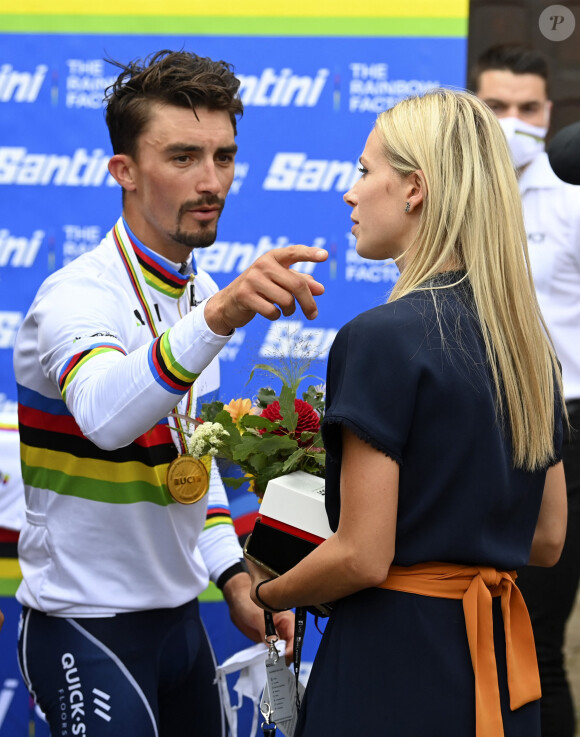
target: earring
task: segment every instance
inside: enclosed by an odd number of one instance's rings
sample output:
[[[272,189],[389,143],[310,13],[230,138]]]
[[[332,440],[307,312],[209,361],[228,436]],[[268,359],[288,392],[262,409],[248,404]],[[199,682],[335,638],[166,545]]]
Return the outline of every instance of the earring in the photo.
[[[405,208],[405,212],[408,213],[409,213],[410,209],[410,202],[407,202]]]

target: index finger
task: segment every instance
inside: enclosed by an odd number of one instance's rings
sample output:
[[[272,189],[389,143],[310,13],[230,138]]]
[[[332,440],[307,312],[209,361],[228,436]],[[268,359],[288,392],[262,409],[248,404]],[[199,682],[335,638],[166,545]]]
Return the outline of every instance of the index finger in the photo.
[[[324,249],[302,245],[291,245],[283,248],[273,249],[270,253],[282,266],[289,267],[295,263],[307,261],[310,262],[324,262],[328,256],[328,252]]]

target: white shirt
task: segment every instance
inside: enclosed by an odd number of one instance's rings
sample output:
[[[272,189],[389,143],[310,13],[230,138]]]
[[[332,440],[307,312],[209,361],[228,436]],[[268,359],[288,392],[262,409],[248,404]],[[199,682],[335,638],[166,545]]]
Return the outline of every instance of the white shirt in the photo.
[[[546,153],[541,153],[522,173],[519,182],[532,271],[539,303],[553,341],[563,372],[564,395],[567,400],[580,398],[580,186],[575,186],[562,182],[552,170]]]

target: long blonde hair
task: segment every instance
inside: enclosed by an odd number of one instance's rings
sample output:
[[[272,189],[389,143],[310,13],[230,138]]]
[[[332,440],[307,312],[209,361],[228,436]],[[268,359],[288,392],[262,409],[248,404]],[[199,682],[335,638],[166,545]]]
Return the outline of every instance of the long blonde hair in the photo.
[[[494,115],[485,104],[469,93],[438,89],[422,96],[406,99],[378,117],[375,126],[385,156],[390,165],[403,176],[421,169],[427,184],[416,239],[405,254],[405,267],[389,298],[391,302],[420,287],[421,283],[451,266],[466,271],[472,288],[496,391],[498,412],[509,419],[515,467],[531,470],[545,468],[554,457],[554,401],[557,382],[559,397],[563,396],[558,362],[537,302],[530,267],[518,185],[505,137]]]

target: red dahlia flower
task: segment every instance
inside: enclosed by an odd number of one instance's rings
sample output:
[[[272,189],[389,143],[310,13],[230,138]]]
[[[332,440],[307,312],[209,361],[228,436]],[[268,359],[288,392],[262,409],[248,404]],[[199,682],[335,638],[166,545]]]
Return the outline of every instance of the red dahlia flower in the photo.
[[[294,432],[299,444],[303,446],[307,445],[312,441],[301,442],[299,440],[301,433],[306,432],[317,433],[320,425],[320,420],[318,415],[309,403],[299,399],[294,399],[295,410],[298,414],[297,428]],[[261,416],[271,421],[277,421],[282,419],[280,412],[280,405],[278,401],[274,401],[261,412]],[[279,428],[274,430],[274,434],[281,435],[288,434],[284,428]]]

